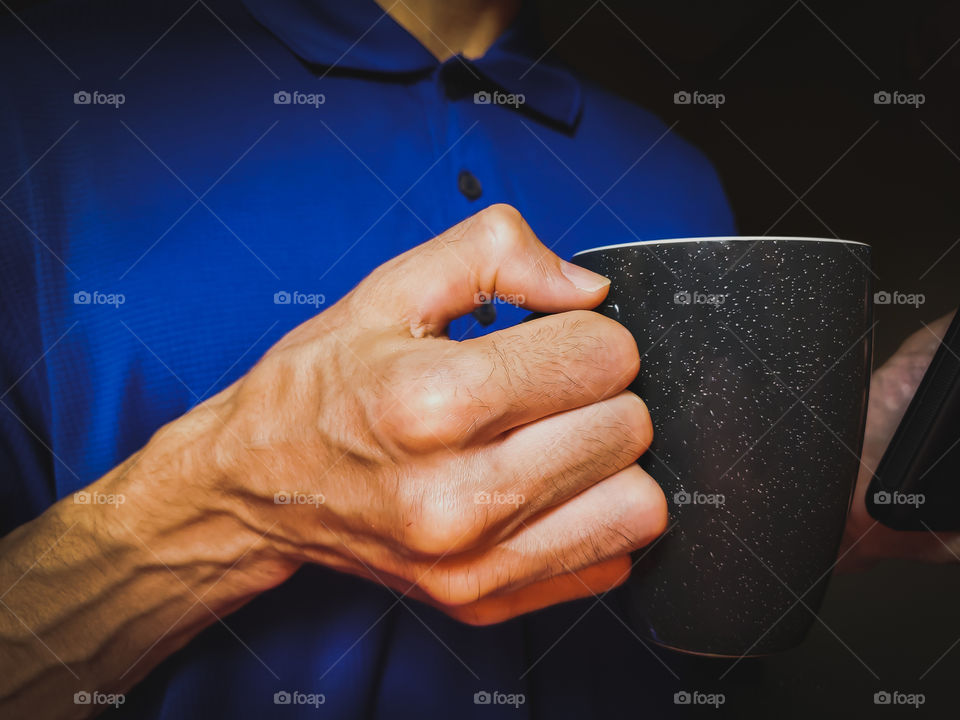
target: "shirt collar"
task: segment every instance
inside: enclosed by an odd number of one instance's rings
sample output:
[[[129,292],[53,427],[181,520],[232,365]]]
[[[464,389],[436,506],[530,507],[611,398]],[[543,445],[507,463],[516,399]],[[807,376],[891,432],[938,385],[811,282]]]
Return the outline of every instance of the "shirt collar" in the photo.
[[[338,69],[400,76],[435,69],[440,63],[429,51],[371,0],[241,0],[251,14],[293,52],[307,63]],[[531,3],[526,2],[518,17],[483,57],[475,60],[452,58],[446,63],[463,62],[495,87],[509,93],[522,94],[527,107],[564,126],[572,127],[578,118],[582,101],[580,85],[569,71],[545,60],[537,61],[542,51]]]

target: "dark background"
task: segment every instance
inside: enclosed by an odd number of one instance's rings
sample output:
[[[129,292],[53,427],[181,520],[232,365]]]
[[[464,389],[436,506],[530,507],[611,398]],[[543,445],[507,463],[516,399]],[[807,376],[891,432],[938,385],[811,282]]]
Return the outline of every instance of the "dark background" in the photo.
[[[879,307],[875,363],[882,363],[905,337],[956,306],[960,297],[960,120],[960,2],[908,2],[796,0],[677,0],[641,3],[616,0],[539,0],[551,57],[561,58],[587,77],[651,109],[707,153],[717,167],[734,208],[741,233],[838,237],[872,243],[877,289],[925,294],[924,305]],[[741,663],[724,681],[717,680],[731,662],[670,657],[686,688],[727,694],[724,709],[691,708],[690,715],[706,717],[958,717],[960,662],[960,567],[929,567],[889,562],[866,572],[834,577],[818,624],[802,647],[782,655]],[[918,710],[874,706],[874,691],[924,692],[927,702]],[[723,93],[726,101],[720,108],[674,104],[675,92]],[[875,92],[923,93],[926,102],[920,107],[874,105]],[[36,3],[19,0],[7,4],[16,10]],[[638,719],[645,716],[642,694],[638,694]],[[659,679],[638,677],[638,689]],[[664,670],[663,685],[674,684]]]
[[[711,157],[724,181],[742,234],[803,235],[851,239],[873,244],[877,289],[925,294],[923,306],[879,306],[875,363],[885,360],[906,336],[957,306],[960,291],[960,3],[792,0],[679,0],[637,3],[624,0],[541,2],[546,34],[554,52],[582,74],[656,112]],[[691,717],[960,717],[960,568],[889,563],[861,573],[834,577],[818,624],[802,647],[779,656],[743,663],[723,681],[717,681],[730,661],[690,660],[686,668],[670,658],[686,687],[727,693],[725,709],[690,708]],[[875,706],[872,693],[881,689],[925,693],[927,703],[919,709]],[[719,108],[674,104],[674,92],[724,93],[726,102]],[[921,107],[874,105],[874,92],[924,93]],[[676,684],[664,670],[664,684]]]

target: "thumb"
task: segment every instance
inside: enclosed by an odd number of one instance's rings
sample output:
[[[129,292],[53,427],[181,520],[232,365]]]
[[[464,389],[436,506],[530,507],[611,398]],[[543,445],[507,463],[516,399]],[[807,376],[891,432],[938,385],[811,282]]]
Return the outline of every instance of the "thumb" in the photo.
[[[516,209],[501,204],[490,206],[431,240],[384,264],[357,288],[365,310],[388,322],[408,325],[412,334],[418,336],[442,334],[451,320],[470,312],[477,306],[496,297],[533,311],[552,312],[594,308],[606,297],[610,282],[607,278],[561,259],[542,244]]]

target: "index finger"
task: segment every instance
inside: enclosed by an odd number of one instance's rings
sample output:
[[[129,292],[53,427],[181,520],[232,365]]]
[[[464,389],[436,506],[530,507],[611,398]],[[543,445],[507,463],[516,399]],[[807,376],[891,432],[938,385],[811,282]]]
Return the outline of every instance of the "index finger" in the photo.
[[[509,430],[559,412],[582,407],[613,396],[625,389],[638,373],[640,360],[636,342],[628,330],[618,323],[592,311],[573,311],[547,316],[481,337],[451,344],[451,348],[438,363],[432,353],[411,353],[397,360],[399,375],[418,380],[406,384],[389,420],[395,437],[405,445],[422,449],[427,446],[461,447],[490,439]]]

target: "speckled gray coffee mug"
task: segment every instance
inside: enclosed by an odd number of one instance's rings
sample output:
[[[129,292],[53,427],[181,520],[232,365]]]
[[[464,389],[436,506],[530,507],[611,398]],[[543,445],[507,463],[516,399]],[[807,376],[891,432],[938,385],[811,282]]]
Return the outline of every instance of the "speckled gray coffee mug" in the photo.
[[[621,594],[632,626],[659,644],[687,652],[724,656],[762,655],[787,649],[801,642],[813,622],[835,562],[857,474],[866,413],[873,336],[870,247],[861,243],[821,239],[732,237],[665,240],[601,247],[577,253],[573,261],[612,279],[610,293],[599,311],[623,323],[635,336],[642,358],[639,374],[631,389],[648,403],[656,437],[640,464],[662,485],[670,507],[669,529],[655,544],[634,554],[634,570]]]

